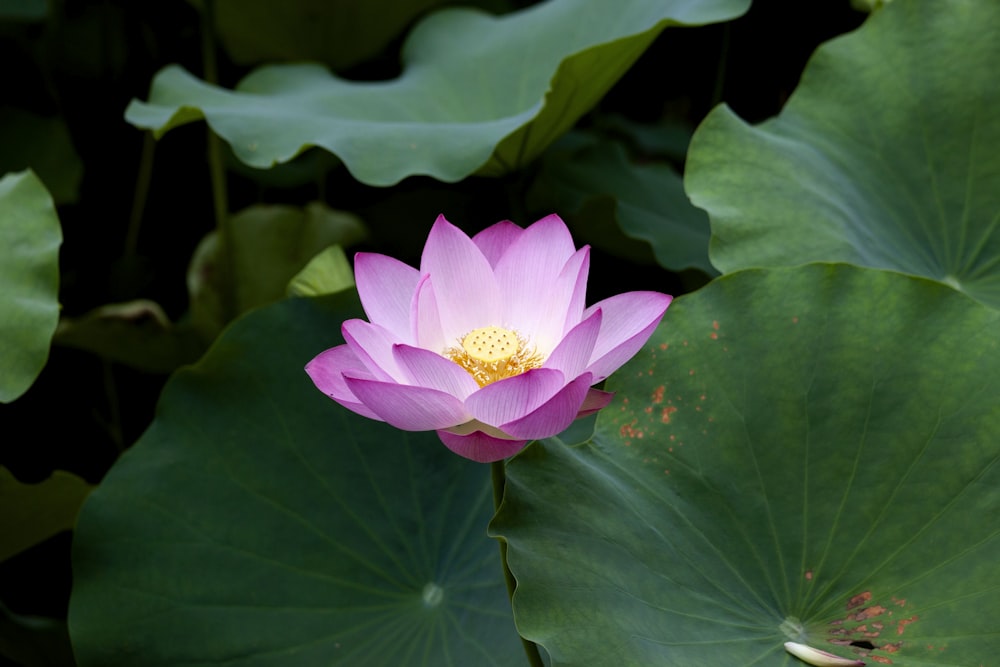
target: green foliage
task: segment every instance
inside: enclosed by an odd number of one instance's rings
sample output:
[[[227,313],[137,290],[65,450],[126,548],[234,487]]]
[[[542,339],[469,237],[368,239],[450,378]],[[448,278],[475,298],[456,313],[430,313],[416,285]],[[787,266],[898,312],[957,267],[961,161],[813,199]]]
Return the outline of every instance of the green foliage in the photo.
[[[844,261],[870,267],[893,269],[942,281],[994,307],[1000,306],[1000,155],[993,147],[1000,145],[1000,90],[995,81],[1000,62],[1000,4],[978,0],[898,2],[874,13],[860,30],[821,46],[813,56],[795,92],[779,116],[754,128],[742,122],[725,105],[714,110],[698,129],[691,146],[686,179],[692,202],[708,211],[712,221],[711,261],[723,272],[754,266],[794,265],[810,261]]]
[[[507,494],[490,531],[508,542],[510,567],[520,583],[513,604],[521,633],[546,647],[557,665],[792,665],[781,644],[791,640],[900,666],[988,664],[1000,639],[992,613],[1000,604],[1000,571],[995,567],[1000,540],[995,519],[1000,511],[1000,353],[998,313],[934,282],[843,265],[810,265],[802,268],[735,272],[676,302],[646,348],[607,383],[617,398],[599,417],[592,441],[570,448],[556,438],[533,445],[508,465]],[[871,641],[874,651],[850,646],[850,641]]]
[[[80,506],[93,487],[77,476],[63,471],[57,471],[44,481],[34,484],[26,484],[19,481],[5,468],[0,467],[0,532],[4,537],[0,547],[0,562],[47,539],[60,532],[72,529]]]
[[[409,23],[444,0],[332,0],[293,0],[282,3],[281,12],[275,12],[271,0],[215,0],[214,14],[217,30],[223,45],[235,63],[250,64],[271,61],[314,61],[323,63],[336,70],[356,64],[374,56]]]
[[[747,9],[747,0],[716,0],[694,4],[677,0],[633,0],[612,4],[597,0],[553,0],[498,18],[475,10],[455,8],[434,13],[415,27],[402,51],[406,69],[398,79],[385,82],[351,82],[331,75],[324,67],[308,64],[264,67],[250,74],[232,92],[207,84],[174,65],[157,74],[147,103],[133,101],[125,115],[134,126],[153,130],[158,137],[176,127],[204,118],[242,161],[259,168],[290,160],[308,146],[320,146],[338,155],[355,179],[370,185],[391,186],[407,176],[425,174],[450,183],[473,174],[499,175],[524,167],[590,109],[668,25],[696,25],[731,19]]]
[[[359,313],[356,297],[343,295],[322,301],[294,299],[251,313],[226,332],[200,364],[177,373],[164,391],[156,423],[118,463],[84,506],[74,547],[74,590],[69,623],[80,666],[211,664],[276,665],[515,665],[523,658],[511,616],[495,543],[484,534],[492,509],[487,469],[454,456],[430,433],[408,434],[351,414],[317,392],[302,369],[312,356],[339,341],[340,322]]]
[[[609,220],[614,220],[629,238],[649,243],[660,266],[677,271],[693,267],[711,274],[716,273],[708,259],[709,224],[705,212],[692,206],[684,192],[680,175],[666,163],[654,162],[639,164],[632,162],[622,144],[607,140],[590,140],[582,147],[560,153],[545,163],[533,186],[537,207],[563,211],[572,215],[575,230],[584,229],[583,238],[592,244],[605,247],[617,254],[633,260],[642,256],[641,244],[621,243],[615,245],[609,244]]]
[[[77,200],[83,168],[82,164],[72,145],[68,129],[60,117],[43,117],[15,108],[0,108],[0,144],[5,148],[0,156],[0,173],[24,170],[30,168],[38,175],[57,204],[73,203]]]
[[[58,253],[62,238],[59,222],[52,200],[44,186],[31,171],[5,175],[0,181],[0,285],[4,286],[5,295],[0,301],[0,402],[10,402],[25,392],[38,375],[48,358],[50,342],[58,321]]]
[[[407,665],[525,665],[520,634],[547,650],[546,665],[796,666],[781,644],[788,640],[894,667],[990,665],[1000,640],[993,614],[1000,605],[1000,338],[1000,170],[999,5],[993,0],[834,1],[782,7],[742,0],[371,0],[195,0],[171,3],[0,1],[9,106],[0,111],[0,172],[26,170],[0,179],[0,561],[0,660],[36,667]],[[433,433],[406,433],[348,412],[317,391],[302,367],[341,339],[341,322],[360,315],[349,257],[355,249],[388,254],[415,267],[434,217],[443,214],[470,234],[504,218],[523,226],[551,212],[567,218],[578,244],[591,244],[588,302],[637,288],[679,296],[645,349],[606,383],[613,404],[510,460],[501,510],[494,516],[488,471],[451,454]],[[518,590],[509,600],[498,545],[508,551]],[[69,536],[77,515],[68,624],[66,608]]]

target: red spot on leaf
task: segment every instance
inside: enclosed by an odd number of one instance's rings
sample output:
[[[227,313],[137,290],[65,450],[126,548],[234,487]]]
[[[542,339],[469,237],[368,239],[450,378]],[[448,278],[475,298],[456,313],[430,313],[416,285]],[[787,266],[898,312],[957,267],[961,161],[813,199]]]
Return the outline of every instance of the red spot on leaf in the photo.
[[[671,420],[670,417],[671,414],[677,411],[677,408],[672,406],[664,407],[661,413],[661,423],[670,423]]]
[[[717,340],[718,338],[718,334],[714,332],[710,333],[710,338],[713,340]]]
[[[652,397],[653,403],[662,403],[665,389],[664,385],[659,385],[654,391]]]
[[[719,329],[719,325],[718,321],[713,321],[712,325],[714,330],[718,331]]]
[[[813,578],[814,574],[812,570],[807,570],[804,575],[804,576],[807,581],[811,581]]]

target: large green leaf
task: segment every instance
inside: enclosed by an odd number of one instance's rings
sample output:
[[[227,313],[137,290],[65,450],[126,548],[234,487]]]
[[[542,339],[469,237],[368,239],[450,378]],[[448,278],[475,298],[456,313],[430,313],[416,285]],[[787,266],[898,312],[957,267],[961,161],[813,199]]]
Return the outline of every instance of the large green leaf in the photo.
[[[626,0],[612,4],[601,0],[551,0],[499,18],[466,8],[452,8],[433,13],[412,31],[403,49],[404,72],[397,80],[378,82],[351,82],[332,76],[324,67],[306,64],[264,67],[247,76],[233,92],[206,84],[174,65],[156,75],[148,103],[133,101],[126,113],[127,121],[161,135],[173,128],[202,118],[231,145],[236,156],[251,166],[264,167],[289,160],[308,146],[321,146],[340,157],[355,178],[370,185],[391,185],[410,175],[423,174],[453,183],[475,172],[494,176],[522,167],[565,131],[603,95],[667,25],[695,25],[731,19],[746,10],[750,0]]]
[[[572,448],[555,439],[533,444],[508,465],[507,493],[491,530],[508,541],[510,566],[519,583],[513,607],[522,634],[546,647],[556,665],[788,666],[803,664],[785,654],[782,642],[790,640],[896,667],[974,667],[994,662],[1000,636],[994,613],[1000,606],[1000,445],[1000,314],[940,284],[893,273],[840,265],[815,264],[792,269],[750,270],[725,276],[674,303],[646,348],[607,383],[618,396],[600,415],[593,440]]]
[[[34,381],[47,360],[50,342],[58,321],[59,306],[57,301],[59,280],[58,253],[62,238],[59,222],[52,200],[44,186],[31,171],[5,175],[0,181],[0,285],[4,285],[4,294],[0,301],[0,401],[9,402],[23,394]]]
[[[822,45],[809,62],[800,84],[778,117],[751,128],[725,107],[717,107],[700,126],[693,139],[686,171],[686,187],[694,203],[708,211],[712,222],[711,260],[723,272],[754,266],[794,265],[810,261],[844,261],[877,268],[890,268],[943,281],[994,307],[1000,307],[1000,128],[1000,88],[996,82],[1000,61],[1000,3],[983,0],[899,0],[874,13],[858,31]]]
[[[650,244],[658,264],[676,271],[693,267],[715,275],[708,258],[709,224],[705,213],[691,204],[684,191],[680,174],[664,162],[633,163],[622,144],[607,140],[596,140],[574,150],[556,151],[546,160],[532,189],[533,199],[548,204],[547,210],[573,211],[574,226],[591,230],[593,238],[586,239],[595,245],[608,236],[608,225],[616,221],[627,237]],[[622,248],[617,254],[634,258],[638,253],[634,249]]]
[[[178,372],[165,389],[153,427],[119,460],[82,509],[74,542],[74,587],[68,621],[80,666],[235,665],[512,665],[523,659],[503,581],[497,546],[484,532],[493,509],[487,469],[450,454],[432,433],[408,434],[348,413],[317,391],[301,368],[313,355],[336,343],[339,322],[358,313],[357,303],[345,309],[343,296],[320,301],[293,299],[251,313],[230,328],[197,366]]]
[[[243,64],[271,61],[319,61],[335,69],[351,66],[375,55],[412,20],[445,0],[367,0],[361,3],[354,0],[286,0],[277,12],[273,0],[215,0],[214,15],[216,26],[223,45],[234,61]]]
[[[13,107],[0,107],[0,144],[4,149],[0,157],[0,172],[19,171],[30,168],[40,177],[54,200],[60,204],[76,202],[83,175],[83,165],[73,146],[68,127],[62,118],[55,116],[41,116]]]

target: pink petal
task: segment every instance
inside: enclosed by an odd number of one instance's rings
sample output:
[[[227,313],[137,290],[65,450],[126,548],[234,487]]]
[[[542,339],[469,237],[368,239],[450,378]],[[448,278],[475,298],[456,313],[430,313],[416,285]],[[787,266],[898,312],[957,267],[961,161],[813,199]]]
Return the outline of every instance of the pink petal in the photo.
[[[466,435],[459,435],[443,430],[439,430],[438,435],[447,448],[459,455],[477,462],[486,463],[497,461],[515,454],[527,444],[528,440],[511,440],[496,438],[479,431]]]
[[[585,320],[569,331],[544,363],[544,368],[554,368],[560,370],[565,377],[577,377],[585,371],[588,365],[600,330],[602,318],[602,312],[598,309]]]
[[[615,396],[614,392],[606,392],[598,389],[590,388],[577,416],[577,418],[584,417],[595,413],[607,406]]]
[[[346,384],[356,397],[381,419],[401,430],[413,431],[434,430],[446,428],[467,422],[471,418],[460,400],[449,394],[435,389],[384,382],[362,378],[348,372],[344,375]]]
[[[565,385],[564,375],[556,369],[539,368],[530,370],[522,374],[495,382],[480,389],[466,399],[466,407],[476,419],[488,425],[495,426],[523,417],[548,400]]]
[[[562,220],[552,214],[529,226],[507,249],[497,264],[495,272],[503,302],[503,323],[529,336],[540,351],[547,352],[553,348],[562,334],[562,321],[553,322],[553,312],[563,312],[572,296],[571,284],[557,282],[560,272],[576,251],[571,235]]]
[[[411,304],[420,276],[417,270],[393,258],[384,255],[371,253],[357,253],[355,257],[355,278],[360,299],[370,322],[381,325],[403,340],[409,342],[410,331],[410,312]]]
[[[638,352],[652,334],[670,303],[673,297],[659,293],[642,291],[625,293],[608,298],[585,310],[585,317],[599,309],[603,314],[602,327],[588,369],[594,376],[594,383],[599,382],[616,370]]]
[[[383,327],[358,319],[344,321],[341,328],[346,343],[361,361],[366,369],[378,380],[401,382],[407,377],[392,355],[392,345],[403,342],[391,332]]]
[[[460,230],[440,215],[431,230],[424,248],[421,261],[421,273],[431,275],[445,341],[456,339],[476,328],[498,324],[500,320],[500,296],[492,267],[474,242]]]
[[[399,365],[408,374],[410,383],[417,386],[428,387],[444,392],[463,400],[479,389],[479,385],[466,370],[454,362],[432,351],[406,345],[394,345],[393,353]]]
[[[413,329],[413,336],[417,346],[430,350],[443,352],[447,347],[457,344],[458,341],[446,341],[443,334],[436,298],[430,276],[423,274],[416,289],[411,307],[411,325]]]
[[[321,352],[306,365],[305,370],[317,388],[329,397],[343,406],[363,416],[381,421],[377,415],[361,403],[346,384],[342,373],[348,371],[363,377],[369,376],[361,360],[345,344]]]
[[[554,436],[566,429],[577,416],[590,388],[592,377],[590,373],[585,373],[564,387],[550,399],[532,412],[514,421],[503,424],[500,428],[505,433],[518,438],[536,439]]]
[[[564,331],[569,329],[584,318],[586,293],[588,280],[590,260],[590,246],[584,246],[569,260],[563,268],[558,279],[560,283],[567,282],[571,287],[571,296],[567,307]]]
[[[472,237],[473,242],[478,246],[491,265],[495,268],[500,258],[511,244],[523,233],[523,229],[510,221],[501,221],[485,229]]]

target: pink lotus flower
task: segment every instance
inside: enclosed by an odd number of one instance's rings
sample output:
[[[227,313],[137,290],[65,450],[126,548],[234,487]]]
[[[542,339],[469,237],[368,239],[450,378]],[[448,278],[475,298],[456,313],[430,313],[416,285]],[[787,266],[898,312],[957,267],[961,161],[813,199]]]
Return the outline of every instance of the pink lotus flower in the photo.
[[[353,319],[341,325],[346,344],[321,352],[305,369],[317,387],[337,402],[356,413],[410,431],[436,430],[443,443],[457,454],[479,462],[495,461],[516,454],[528,441],[557,435],[576,418],[598,411],[609,403],[613,395],[592,388],[632,357],[649,338],[673,298],[656,292],[629,292],[584,308],[590,247],[576,249],[567,227],[553,214],[524,229],[504,220],[470,238],[439,215],[424,247],[419,270],[384,255],[359,252],[355,259],[356,286],[369,321]]]

